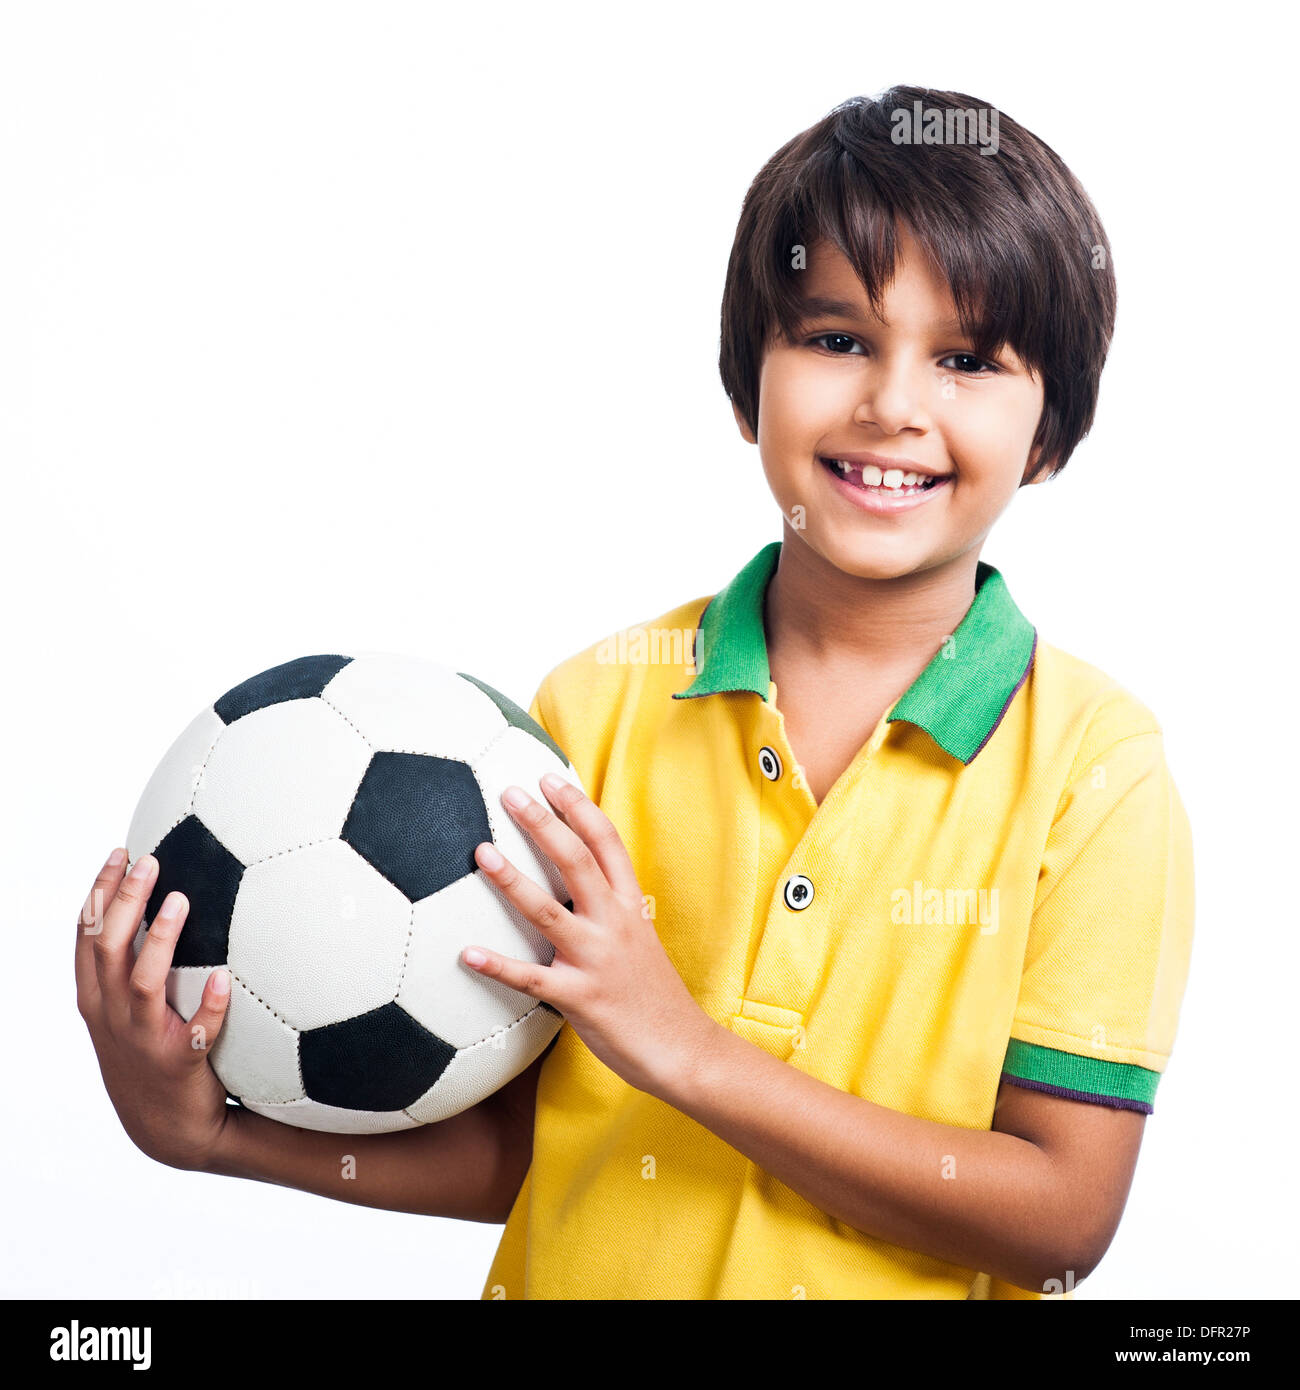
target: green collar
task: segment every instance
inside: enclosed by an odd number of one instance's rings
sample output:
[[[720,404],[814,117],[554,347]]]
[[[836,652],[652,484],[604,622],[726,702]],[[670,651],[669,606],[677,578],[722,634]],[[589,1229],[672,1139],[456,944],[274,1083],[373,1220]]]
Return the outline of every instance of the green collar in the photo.
[[[888,721],[905,721],[921,727],[950,755],[968,765],[990,738],[1028,674],[1036,648],[1036,632],[1013,601],[998,570],[982,561],[977,563],[975,599],[955,631],[894,706]],[[678,700],[727,691],[752,691],[767,700],[770,678],[763,618],[763,599],[784,542],[771,541],[707,604],[699,623],[695,645],[696,675],[690,685],[672,696]]]

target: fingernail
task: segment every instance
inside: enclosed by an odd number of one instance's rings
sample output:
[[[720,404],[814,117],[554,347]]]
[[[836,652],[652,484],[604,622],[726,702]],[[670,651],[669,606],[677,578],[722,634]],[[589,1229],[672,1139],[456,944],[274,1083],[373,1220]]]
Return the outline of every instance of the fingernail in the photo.
[[[223,995],[229,992],[231,979],[229,971],[224,969],[213,972],[213,993],[217,995]]]
[[[151,869],[153,861],[152,856],[148,855],[143,855],[136,862],[130,872],[129,878],[138,879],[142,879],[147,876]]]
[[[465,952],[465,960],[472,966],[480,966],[485,962],[487,958],[484,952],[475,948],[468,948]]]
[[[548,772],[541,777],[540,782],[543,787],[550,791],[557,791],[563,788],[566,784],[563,778],[552,772]]]
[[[503,799],[509,806],[520,809],[528,804],[529,799],[526,793],[520,788],[516,786],[509,786],[503,794]]]
[[[479,862],[486,868],[493,870],[499,869],[504,863],[503,857],[493,844],[485,841],[478,849]]]
[[[158,915],[169,920],[173,919],[179,914],[181,903],[181,894],[172,891],[166,897]]]
[[[115,848],[107,859],[107,867],[118,867],[125,861],[126,853],[122,848]]]

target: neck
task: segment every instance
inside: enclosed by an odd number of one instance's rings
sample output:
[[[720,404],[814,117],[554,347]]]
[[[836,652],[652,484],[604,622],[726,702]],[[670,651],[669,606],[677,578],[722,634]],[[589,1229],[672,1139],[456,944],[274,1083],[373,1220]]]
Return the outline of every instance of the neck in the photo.
[[[913,665],[920,659],[928,660],[960,623],[974,599],[978,551],[977,547],[936,568],[894,579],[863,579],[840,571],[800,539],[786,523],[780,557],[765,597],[764,619],[769,651],[831,664],[866,664],[877,669]]]

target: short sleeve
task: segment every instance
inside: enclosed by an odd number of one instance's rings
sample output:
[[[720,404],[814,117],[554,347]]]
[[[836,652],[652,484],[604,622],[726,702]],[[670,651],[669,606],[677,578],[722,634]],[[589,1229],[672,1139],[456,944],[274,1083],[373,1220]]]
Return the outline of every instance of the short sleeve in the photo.
[[[1087,1102],[1151,1113],[1157,1085],[1170,1057],[1189,967],[1193,928],[1193,875],[1190,825],[1166,763],[1161,733],[1152,730],[1121,739],[1088,764],[1062,795],[1044,852],[1003,1078],[1015,1084]]]

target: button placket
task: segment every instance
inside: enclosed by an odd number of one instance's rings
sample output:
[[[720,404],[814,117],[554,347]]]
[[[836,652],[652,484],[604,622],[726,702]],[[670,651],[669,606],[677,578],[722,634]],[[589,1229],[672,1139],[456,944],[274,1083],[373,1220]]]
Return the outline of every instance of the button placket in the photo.
[[[755,949],[741,992],[742,1010],[779,1011],[779,1023],[752,1020],[739,1027],[771,1036],[771,1042],[762,1044],[784,1056],[789,1056],[791,1029],[803,1023],[802,998],[787,998],[788,984],[771,991],[773,966],[789,955],[791,934],[798,936],[809,919],[795,916],[812,903],[814,887],[809,877],[792,873],[801,864],[800,849],[817,808],[806,789],[792,774],[797,765],[785,737],[781,713],[770,700],[759,707],[757,722],[746,731],[753,740],[748,751],[760,775],[755,780],[758,801],[760,861],[772,875],[755,884],[761,893],[754,903],[758,933]]]

